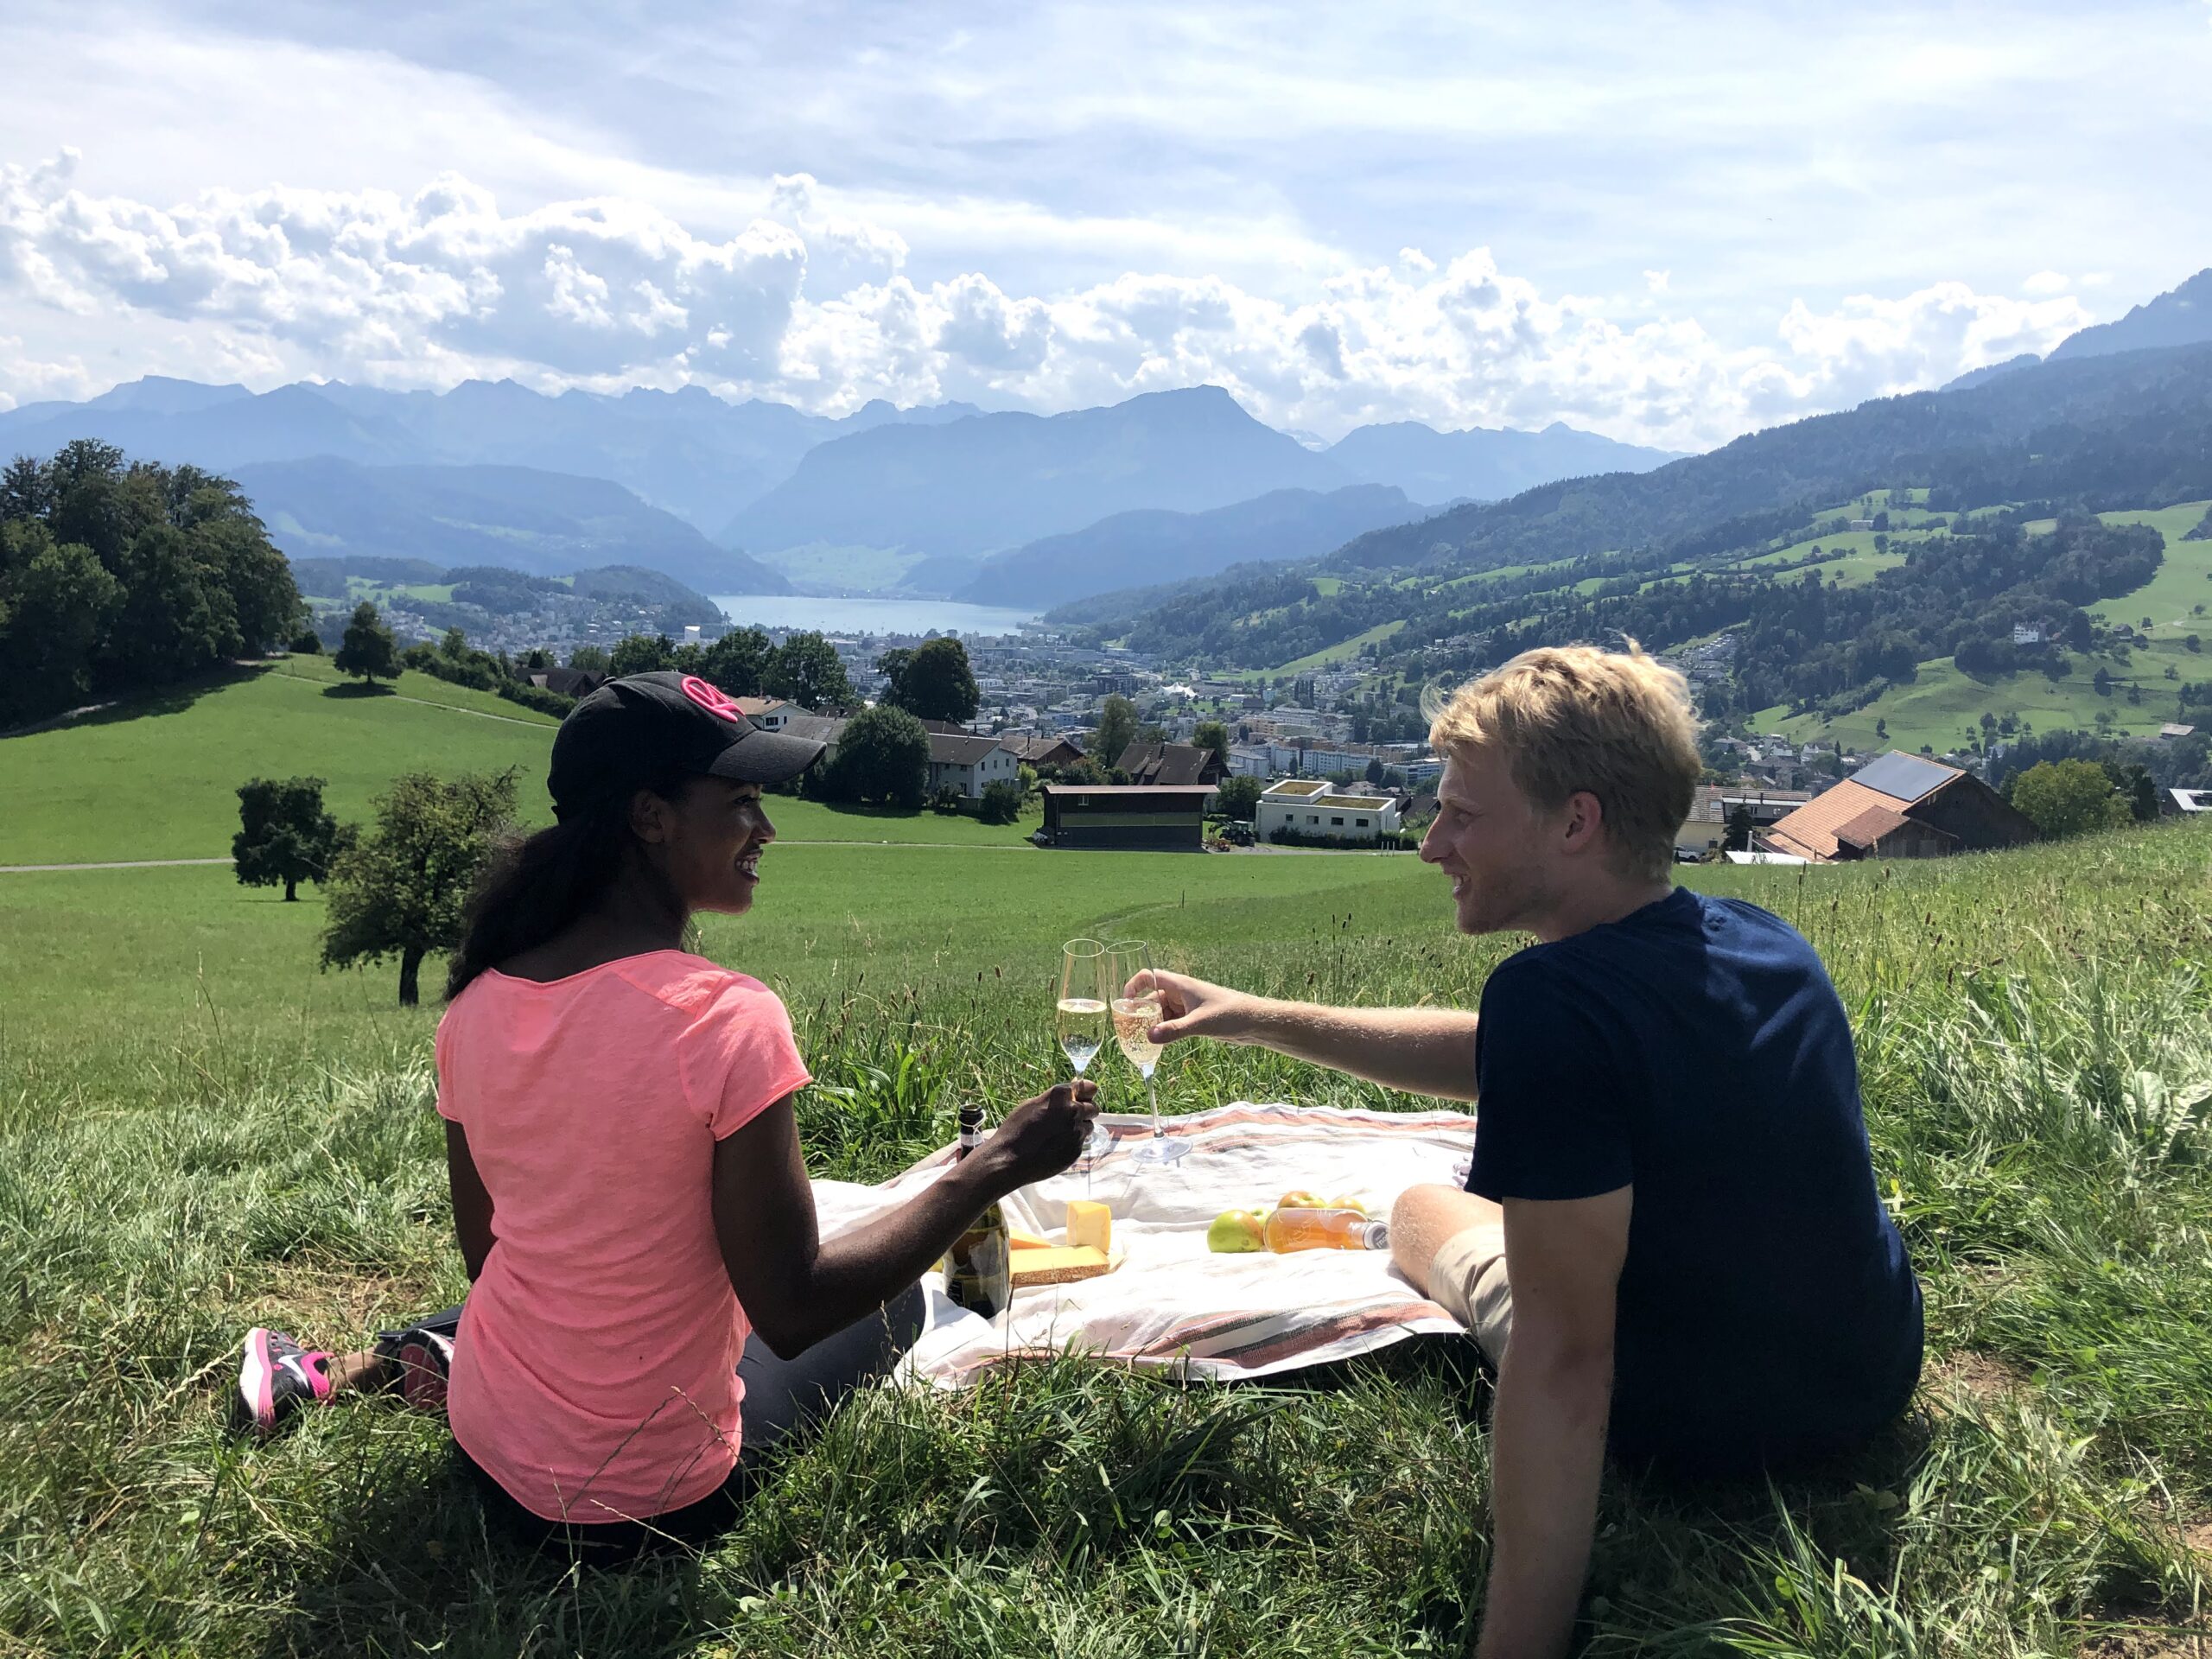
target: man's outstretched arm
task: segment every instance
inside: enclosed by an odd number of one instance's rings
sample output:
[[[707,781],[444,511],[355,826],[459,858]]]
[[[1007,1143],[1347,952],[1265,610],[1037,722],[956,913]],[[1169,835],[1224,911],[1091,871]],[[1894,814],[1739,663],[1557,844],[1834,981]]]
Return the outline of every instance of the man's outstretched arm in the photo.
[[[1185,976],[1162,971],[1156,973],[1165,1018],[1153,1029],[1156,1039],[1165,1042],[1195,1037],[1257,1046],[1404,1091],[1465,1102],[1475,1097],[1474,1055],[1475,1014],[1452,1009],[1338,1007],[1262,998]]]
[[[1626,1186],[1594,1198],[1558,1201],[1504,1200],[1505,1256],[1512,1290],[1513,1324],[1502,1363],[1492,1421],[1492,1560],[1477,1659],[1549,1659],[1567,1649],[1586,1573],[1603,1463],[1612,1378],[1616,1291],[1627,1243],[1633,1188]]]

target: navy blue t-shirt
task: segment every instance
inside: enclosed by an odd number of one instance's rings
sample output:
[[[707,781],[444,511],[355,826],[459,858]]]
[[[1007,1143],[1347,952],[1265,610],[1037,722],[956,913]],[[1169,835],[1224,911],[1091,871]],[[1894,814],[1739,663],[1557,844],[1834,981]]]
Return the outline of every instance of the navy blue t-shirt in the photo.
[[[1623,1450],[1711,1463],[1823,1446],[1871,1433],[1904,1408],[1919,1373],[1923,1336],[1921,1298],[1901,1237],[1878,1198],[1865,1130],[1853,1042],[1840,1001],[1812,946],[1783,919],[1753,905],[1679,889],[1619,921],[1520,951],[1494,969],[1482,993],[1476,1053],[1478,1133],[1467,1190],[1494,1199],[1581,1199],[1633,1185],[1631,1224],[1617,1301],[1613,1440]]]

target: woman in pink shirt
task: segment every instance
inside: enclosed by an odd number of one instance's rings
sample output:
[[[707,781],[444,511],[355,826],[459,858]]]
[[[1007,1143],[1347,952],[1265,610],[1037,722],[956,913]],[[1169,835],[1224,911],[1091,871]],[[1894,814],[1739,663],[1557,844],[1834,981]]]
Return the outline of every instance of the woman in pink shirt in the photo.
[[[731,1516],[750,1464],[855,1384],[886,1372],[919,1327],[918,1278],[988,1203],[1066,1167],[1082,1150],[1094,1111],[1090,1084],[1063,1085],[1013,1111],[986,1145],[899,1211],[825,1244],[800,1153],[791,1096],[810,1080],[783,1004],[766,987],[683,949],[692,915],[748,910],[772,831],[760,792],[811,765],[823,746],[757,728],[712,684],[670,672],[614,680],[580,702],[556,734],[549,781],[557,823],[509,849],[481,884],[451,970],[435,1049],[455,1228],[474,1288],[465,1307],[340,1358],[261,1328],[249,1334],[239,1382],[240,1414],[265,1432],[289,1408],[346,1389],[401,1386],[424,1404],[442,1392],[458,1448],[496,1512],[526,1536],[557,1536],[596,1554],[625,1554],[658,1536],[696,1539]]]

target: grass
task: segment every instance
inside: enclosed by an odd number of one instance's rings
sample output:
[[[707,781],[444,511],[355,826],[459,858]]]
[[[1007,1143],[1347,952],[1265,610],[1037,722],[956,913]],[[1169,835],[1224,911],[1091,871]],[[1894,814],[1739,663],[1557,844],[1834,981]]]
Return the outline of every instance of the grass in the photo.
[[[412,672],[372,691],[338,675],[325,658],[294,658],[269,667],[238,670],[159,698],[132,702],[56,729],[0,741],[0,865],[225,856],[238,827],[236,787],[251,775],[319,775],[328,781],[325,801],[341,819],[366,819],[372,798],[400,771],[422,766],[444,773],[518,766],[528,781],[520,796],[526,822],[550,821],[542,780],[556,721],[490,695]],[[1039,819],[1035,810],[1014,826],[987,826],[970,817],[840,808],[779,797],[771,812],[789,840],[1017,846]]]
[[[2183,538],[2204,517],[2212,503],[2199,501],[2159,510],[2113,512],[2099,515],[2107,524],[2149,524],[2159,530],[2164,539],[2166,557],[2151,582],[2126,595],[2090,608],[2107,621],[2139,626],[2146,615],[2152,620],[2147,632],[2153,639],[2171,640],[2193,633],[2212,636],[2212,620],[2196,607],[2212,608],[2212,541],[2190,541]]]
[[[1388,1655],[1455,1650],[1477,1615],[1488,1548],[1486,1387],[1450,1353],[1407,1351],[1278,1388],[1188,1389],[1071,1362],[1027,1369],[956,1400],[871,1395],[773,1472],[737,1532],[702,1556],[575,1580],[487,1536],[435,1421],[370,1403],[323,1414],[266,1447],[233,1443],[218,1427],[232,1344],[244,1324],[275,1319],[339,1342],[460,1292],[427,1087],[431,1013],[389,1007],[390,976],[316,976],[308,963],[318,906],[236,888],[219,870],[0,877],[0,1651],[33,1654],[628,1654]],[[1765,1488],[1694,1490],[1608,1477],[1580,1637],[1592,1652],[1998,1656],[2188,1652],[2167,1630],[2202,1631],[2212,1482],[2212,923],[2202,827],[2179,824],[2058,847],[1917,865],[1690,873],[1780,909],[1822,950],[1853,1019],[1878,1173],[1927,1285],[1931,1366],[1909,1422],[1836,1478]],[[822,1084],[803,1104],[817,1173],[876,1177],[946,1139],[959,1096],[1012,1099],[1048,1075],[1052,953],[1070,931],[1143,931],[1179,963],[1261,989],[1345,1001],[1471,1000],[1510,942],[1451,936],[1435,876],[1406,858],[1211,859],[785,847],[773,852],[757,915],[707,929],[703,947],[783,989]],[[1392,1104],[1380,1091],[1253,1051],[1183,1055],[1163,1090],[1169,1110],[1243,1096]]]
[[[1800,741],[1842,741],[1847,748],[1899,747],[1915,751],[1924,743],[1938,753],[1961,747],[1977,730],[1981,713],[2017,714],[2039,731],[2094,728],[2100,714],[2111,714],[2116,734],[2149,735],[2176,716],[2176,683],[2163,677],[2170,664],[2183,680],[2208,677],[2208,659],[2172,639],[2133,652],[2126,665],[2100,658],[2074,658],[2067,678],[2055,684],[2039,673],[2026,672],[1986,680],[1959,671],[1948,657],[1922,663],[1914,683],[1893,688],[1861,709],[1832,721],[1813,715],[1788,717],[1783,705],[1761,711],[1750,717],[1755,731],[1778,731]],[[2093,680],[2099,667],[2112,675],[2111,696],[2098,696]],[[2143,701],[2135,706],[2126,701],[2129,684],[2140,686]],[[1877,721],[1886,722],[1887,739],[1876,736]]]
[[[1742,569],[1789,563],[1809,557],[1816,545],[1827,556],[1819,564],[1805,567],[1820,571],[1822,581],[1848,588],[1869,584],[1879,571],[1904,563],[1904,547],[1926,538],[1910,532],[1884,536],[1889,550],[1878,551],[1874,545],[1876,531],[1854,531],[1807,538],[1771,552],[1745,560],[1727,569]],[[1784,572],[1787,580],[1802,580],[1802,571]]]

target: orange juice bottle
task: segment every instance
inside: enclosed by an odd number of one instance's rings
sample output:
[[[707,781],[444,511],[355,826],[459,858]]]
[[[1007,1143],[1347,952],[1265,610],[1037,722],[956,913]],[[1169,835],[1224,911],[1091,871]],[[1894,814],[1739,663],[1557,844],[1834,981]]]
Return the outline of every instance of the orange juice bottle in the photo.
[[[1388,1222],[1371,1219],[1355,1210],[1342,1209],[1277,1208],[1269,1216],[1265,1227],[1265,1243],[1270,1252],[1285,1253],[1316,1249],[1379,1249],[1388,1248]]]

